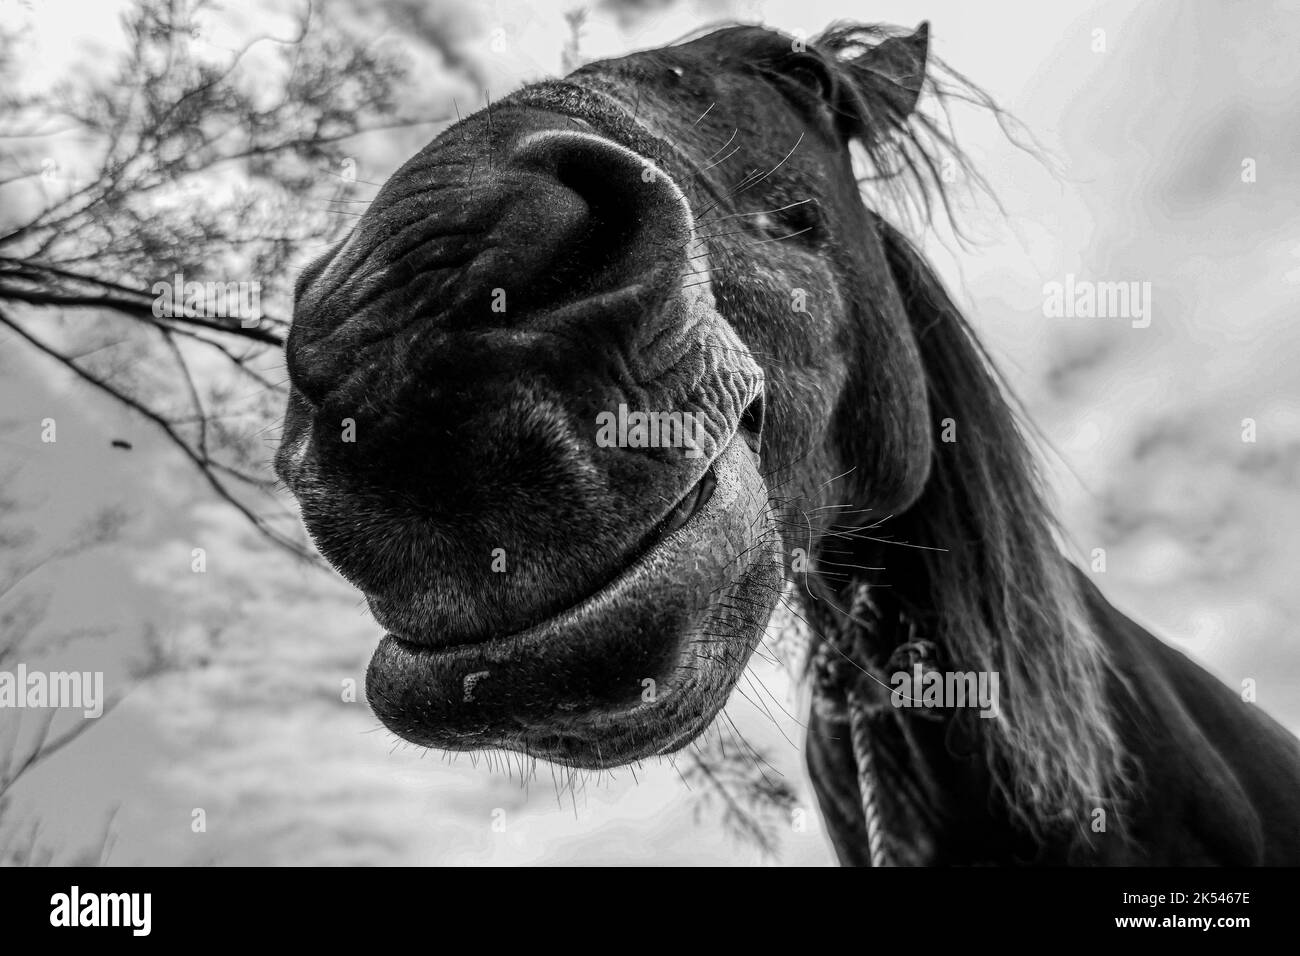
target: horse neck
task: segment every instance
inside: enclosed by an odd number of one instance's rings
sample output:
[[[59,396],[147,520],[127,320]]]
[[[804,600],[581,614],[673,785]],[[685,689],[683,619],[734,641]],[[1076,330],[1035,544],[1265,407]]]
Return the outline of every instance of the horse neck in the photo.
[[[1006,778],[1015,772],[1011,761],[1003,759],[989,723],[972,710],[899,705],[894,682],[898,673],[962,670],[961,662],[946,642],[937,615],[916,603],[916,581],[886,588],[858,578],[832,592],[825,586],[809,589],[819,596],[805,601],[816,644],[811,664],[816,710],[837,727],[827,732],[843,749],[843,766],[852,766],[856,773],[818,782],[820,787],[840,791],[846,805],[870,803],[884,834],[888,865],[960,865],[1064,863],[1075,859],[1080,848],[1073,827],[1044,827],[1011,801]],[[865,756],[852,731],[852,707],[864,709],[870,739]],[[864,777],[863,758],[871,764]],[[875,790],[867,802],[865,787]]]

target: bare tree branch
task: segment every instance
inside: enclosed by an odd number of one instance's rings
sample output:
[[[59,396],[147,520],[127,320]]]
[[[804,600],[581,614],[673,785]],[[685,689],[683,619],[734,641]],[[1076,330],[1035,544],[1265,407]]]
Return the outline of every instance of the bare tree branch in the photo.
[[[265,518],[248,507],[218,478],[215,472],[233,473],[228,467],[212,461],[183,438],[168,419],[153,409],[148,407],[114,385],[96,376],[58,350],[30,333],[3,311],[0,311],[0,323],[41,352],[49,356],[83,380],[122,405],[133,410],[153,423],[189,459],[195,464],[216,496],[236,509],[267,539],[308,560],[313,559],[313,553],[297,539],[282,532],[270,525]]]
[[[448,121],[449,116],[406,113],[397,105],[406,67],[369,40],[341,33],[307,1],[287,32],[252,36],[227,53],[216,53],[197,38],[206,18],[221,14],[208,0],[136,0],[122,20],[126,45],[111,82],[86,85],[74,81],[48,94],[0,97],[0,164],[15,167],[0,180],[0,193],[23,190],[37,202],[2,207],[35,209],[20,221],[0,222],[0,302],[14,307],[0,313],[0,323],[25,345],[55,360],[104,397],[145,417],[202,473],[209,488],[276,545],[304,555],[303,543],[277,529],[264,512],[272,500],[254,505],[236,485],[269,493],[276,485],[254,446],[284,397],[284,384],[263,373],[286,337],[293,268],[311,247],[331,243],[351,224],[332,204],[355,196],[359,181],[345,163],[349,143],[364,136]],[[179,286],[255,293],[254,311],[245,314],[154,290]],[[152,332],[153,340],[112,335],[112,342],[130,341],[146,350],[139,363],[108,365],[104,332],[124,323]],[[67,137],[76,137],[78,153],[96,157],[88,173],[60,169],[55,159]],[[140,387],[139,379],[173,368],[175,393]],[[241,412],[229,409],[235,382],[246,382],[263,394],[239,399]],[[165,363],[142,360],[156,347]]]

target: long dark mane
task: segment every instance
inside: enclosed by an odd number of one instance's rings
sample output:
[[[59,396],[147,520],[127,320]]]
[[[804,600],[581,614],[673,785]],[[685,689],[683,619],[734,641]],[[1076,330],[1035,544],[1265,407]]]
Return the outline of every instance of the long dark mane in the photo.
[[[925,368],[934,435],[940,436],[945,418],[955,423],[956,441],[935,440],[930,477],[918,502],[888,522],[890,537],[918,548],[882,547],[879,564],[887,565],[881,602],[929,622],[929,637],[942,647],[955,667],[1000,674],[1002,709],[983,734],[987,761],[1012,808],[1033,824],[1067,820],[1083,827],[1092,811],[1124,791],[1123,753],[1107,698],[1108,659],[1081,606],[1074,569],[1061,552],[1059,531],[1045,500],[1035,460],[994,366],[932,269],[908,238],[876,215],[891,274],[903,298]],[[860,67],[860,52],[897,33],[881,26],[836,26],[813,42],[820,49],[837,57],[854,80],[850,119],[873,167],[867,185],[929,221],[936,196],[948,211],[945,166],[965,170],[967,183],[983,184],[949,134],[946,116],[902,109],[889,81]],[[927,100],[941,108],[953,98],[988,108],[1005,124],[1006,114],[965,78],[932,58],[926,72]]]
[[[962,668],[999,673],[1003,693],[1002,709],[988,737],[989,760],[1013,805],[1038,822],[1063,817],[1082,823],[1094,807],[1107,806],[1123,787],[1123,756],[1106,692],[1108,658],[1081,605],[1074,570],[1059,548],[1059,532],[1045,500],[1034,458],[986,353],[938,280],[913,246],[895,229],[882,223],[889,265],[907,304],[926,369],[929,401],[936,424],[950,418],[957,429],[954,442],[935,441],[931,475],[919,501],[889,524],[895,538],[927,547],[889,554],[893,599],[923,612],[934,622],[934,638]]]

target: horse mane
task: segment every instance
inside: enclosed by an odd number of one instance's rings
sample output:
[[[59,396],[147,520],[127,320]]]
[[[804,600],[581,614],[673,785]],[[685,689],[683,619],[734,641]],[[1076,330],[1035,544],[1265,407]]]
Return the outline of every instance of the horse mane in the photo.
[[[880,220],[886,256],[912,322],[926,372],[928,396],[935,423],[950,419],[957,429],[954,442],[934,442],[930,478],[916,503],[889,524],[893,536],[926,547],[889,555],[892,601],[931,622],[931,634],[959,668],[999,673],[1003,697],[1000,712],[985,736],[990,766],[1011,805],[1033,821],[1074,820],[1082,829],[1094,807],[1108,806],[1124,787],[1123,752],[1107,697],[1109,658],[1084,609],[1074,569],[1059,549],[1059,529],[1047,505],[1035,460],[987,353],[922,256],[900,232]]]
[[[956,668],[999,673],[1003,699],[997,718],[981,721],[986,760],[1010,808],[1033,827],[1073,822],[1085,835],[1092,811],[1125,791],[1124,755],[1108,700],[1109,657],[1084,610],[1076,572],[1059,547],[1060,531],[1048,506],[1037,466],[1005,387],[988,354],[924,257],[900,231],[872,212],[891,272],[903,300],[924,365],[935,431],[946,418],[956,424],[956,441],[934,440],[930,475],[918,501],[888,523],[892,537],[918,548],[883,547],[880,564],[887,563],[886,588],[872,588],[872,598],[922,620]],[[929,220],[937,194],[951,220],[942,168],[950,160],[968,172],[968,182],[983,184],[942,123],[918,110],[903,115],[878,75],[856,77],[851,103],[859,138],[883,186]],[[812,43],[838,58],[851,77],[862,68],[853,54],[900,32],[880,26],[838,25]],[[925,82],[941,102],[955,98],[985,107],[1006,118],[989,97],[960,75],[931,58]]]

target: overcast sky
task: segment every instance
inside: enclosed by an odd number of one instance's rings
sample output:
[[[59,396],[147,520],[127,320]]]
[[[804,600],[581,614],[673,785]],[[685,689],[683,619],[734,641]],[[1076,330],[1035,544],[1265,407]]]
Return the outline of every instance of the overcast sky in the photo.
[[[921,238],[1051,446],[1044,454],[1075,554],[1107,549],[1103,587],[1117,605],[1233,685],[1255,677],[1263,707],[1300,730],[1299,594],[1293,580],[1300,563],[1300,335],[1299,126],[1300,8],[1293,4],[875,2],[647,2],[591,4],[579,52],[597,58],[670,41],[713,20],[758,20],[807,35],[853,15],[909,26],[929,19],[936,52],[1010,108],[1043,147],[1046,162],[1018,150],[986,114],[958,114],[957,130],[1006,210],[975,204],[962,218],[975,242],[962,248],[945,229]],[[34,530],[26,548],[57,544],[108,506],[127,516],[119,541],[48,568],[26,585],[49,597],[48,633],[93,629],[82,659],[124,675],[152,632],[182,651],[186,666],[137,688],[122,707],[22,786],[16,819],[41,820],[46,841],[69,859],[113,818],[113,862],[262,863],[753,862],[753,853],[732,846],[708,812],[696,824],[691,796],[671,766],[599,779],[559,806],[548,774],[525,792],[505,774],[397,745],[361,704],[339,702],[340,681],[360,677],[378,632],[348,587],[264,549],[231,511],[214,502],[148,423],[100,405],[41,358],[7,341],[0,345],[0,471],[18,508],[5,522]],[[337,7],[382,42],[402,43],[422,65],[416,102],[474,104],[476,78],[495,96],[559,70],[575,2],[439,2]],[[0,16],[29,23],[26,78],[34,86],[104,68],[118,43],[114,3],[0,0]],[[1075,277],[1152,283],[1152,323],[1044,317],[1043,286]],[[738,699],[727,711],[785,775],[801,778],[798,721]],[[283,21],[230,1],[231,18],[209,36],[219,46]],[[786,836],[783,863],[825,863],[831,859],[815,824]],[[378,182],[417,145],[397,138],[371,148],[364,160]],[[764,666],[752,677],[794,712],[800,703],[779,671]],[[196,541],[208,549],[212,570],[200,579],[187,570]],[[57,449],[39,443],[39,420],[53,414],[61,424]],[[491,811],[504,807],[513,823],[503,834],[490,829]],[[208,809],[208,833],[191,833],[193,808]],[[1257,421],[1257,443],[1240,440],[1244,418]],[[108,447],[117,435],[135,443],[130,455]],[[1242,180],[1243,160],[1253,160],[1254,182]]]

